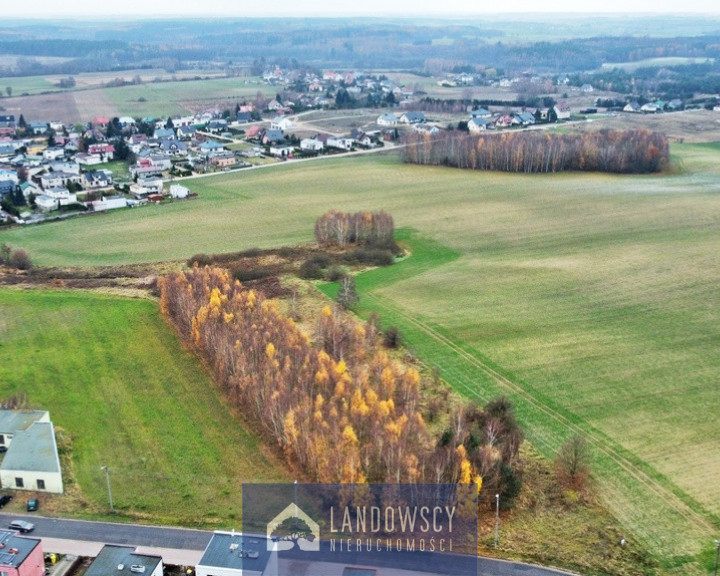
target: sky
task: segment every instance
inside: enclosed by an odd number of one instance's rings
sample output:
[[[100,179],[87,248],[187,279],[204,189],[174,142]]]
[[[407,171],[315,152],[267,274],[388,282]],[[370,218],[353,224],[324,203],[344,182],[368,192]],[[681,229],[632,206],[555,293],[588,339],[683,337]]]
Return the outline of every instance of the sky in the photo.
[[[94,0],[35,0],[13,1],[3,0],[2,18],[42,18],[57,17],[76,18],[81,17],[98,18],[114,16],[164,17],[169,16],[200,16],[205,17],[228,16],[275,16],[279,17],[314,16],[441,16],[456,17],[503,13],[630,13],[720,14],[717,0],[685,0],[678,2],[651,0],[503,0],[497,3],[486,0],[444,0],[440,2],[425,0],[316,0],[275,0],[268,2],[241,0],[213,0],[207,3],[194,0],[120,0],[105,2]]]

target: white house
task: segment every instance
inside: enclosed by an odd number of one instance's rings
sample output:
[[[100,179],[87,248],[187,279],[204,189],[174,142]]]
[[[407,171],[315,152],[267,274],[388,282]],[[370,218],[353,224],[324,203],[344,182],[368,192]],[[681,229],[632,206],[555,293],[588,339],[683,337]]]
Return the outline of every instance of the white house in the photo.
[[[397,126],[398,122],[398,117],[394,114],[390,113],[386,113],[381,115],[376,119],[376,123],[380,126]]]
[[[0,467],[0,485],[6,489],[19,489],[57,493],[63,493],[62,475],[55,437],[53,424],[49,419],[49,415],[45,412],[25,428],[16,429],[12,434],[9,446]],[[6,433],[4,441],[8,440]]]
[[[179,184],[172,184],[169,190],[172,198],[181,199],[187,198],[190,194],[190,190],[186,187]]]
[[[270,128],[279,130],[286,131],[290,129],[293,125],[292,121],[288,118],[284,116],[277,116],[272,119]]]
[[[196,576],[272,576],[278,574],[278,567],[277,552],[269,549],[268,542],[266,536],[246,535],[236,532],[215,531],[195,569]]]
[[[301,150],[305,151],[318,152],[323,150],[324,146],[323,142],[317,139],[313,138],[305,138],[301,140],[300,145]]]
[[[351,150],[354,144],[354,140],[350,138],[342,138],[328,137],[326,144],[328,148],[334,148],[349,151]]]
[[[110,197],[105,197],[101,200],[87,203],[88,207],[95,212],[97,212],[127,207],[127,199],[123,196],[114,196]]]

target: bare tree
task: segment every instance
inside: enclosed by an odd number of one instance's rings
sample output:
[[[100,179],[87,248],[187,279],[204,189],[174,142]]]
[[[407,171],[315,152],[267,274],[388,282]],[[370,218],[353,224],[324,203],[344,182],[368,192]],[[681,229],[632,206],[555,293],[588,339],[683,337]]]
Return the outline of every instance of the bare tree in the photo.
[[[589,477],[590,467],[590,450],[585,438],[579,435],[574,435],[561,446],[555,459],[555,468],[558,480],[563,485],[578,491],[583,490]]]

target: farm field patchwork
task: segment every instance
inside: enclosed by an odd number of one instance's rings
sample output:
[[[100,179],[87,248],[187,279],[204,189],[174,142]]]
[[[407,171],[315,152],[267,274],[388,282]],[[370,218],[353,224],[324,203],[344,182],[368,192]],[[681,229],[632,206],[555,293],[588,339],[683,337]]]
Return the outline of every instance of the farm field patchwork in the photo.
[[[42,507],[56,512],[84,510],[91,515],[104,514],[108,504],[103,465],[110,466],[113,500],[120,517],[227,529],[240,526],[242,481],[288,481],[288,473],[276,457],[230,413],[198,359],[181,347],[176,336],[160,316],[158,303],[79,291],[53,291],[0,289],[0,364],[2,368],[0,395],[4,398],[24,392],[32,407],[48,409],[61,439],[71,438],[72,478],[64,469],[67,498],[51,497]]]
[[[460,392],[483,400],[502,392],[513,398],[530,441],[549,458],[571,431],[581,431],[592,440],[595,476],[607,504],[626,526],[630,535],[662,560],[667,573],[702,573],[694,560],[710,546],[720,523],[720,483],[712,481],[720,469],[720,436],[710,408],[720,404],[720,390],[713,384],[720,369],[720,308],[717,300],[720,205],[719,151],[713,146],[672,145],[677,170],[673,174],[629,177],[593,174],[509,175],[401,165],[391,156],[312,161],[189,181],[199,199],[3,232],[1,241],[26,249],[37,262],[47,264],[90,264],[182,259],[199,252],[209,253],[310,242],[315,218],[327,210],[387,210],[398,225],[418,231],[405,238],[416,254],[397,266],[358,278],[362,312],[377,309],[387,322],[399,325],[412,349]]]

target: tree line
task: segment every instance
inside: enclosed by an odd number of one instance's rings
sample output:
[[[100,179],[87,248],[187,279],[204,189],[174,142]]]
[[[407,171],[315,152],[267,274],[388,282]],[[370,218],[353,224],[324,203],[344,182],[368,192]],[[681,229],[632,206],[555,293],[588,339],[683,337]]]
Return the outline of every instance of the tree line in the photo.
[[[436,135],[412,133],[407,135],[403,152],[403,161],[411,163],[426,165],[443,165],[468,169],[526,173],[551,173],[565,171],[590,171],[629,174],[652,173],[661,171],[669,163],[669,145],[666,136],[646,130],[637,129],[624,131],[612,130],[602,130],[580,134],[555,134],[543,131],[503,132],[499,134],[473,135],[457,132],[442,132]]]
[[[233,281],[225,269],[197,266],[186,272],[160,278],[161,308],[185,340],[200,353],[227,394],[230,401],[274,439],[290,461],[301,467],[310,481],[320,482],[461,483],[479,482],[492,494],[499,492],[512,498],[520,484],[514,469],[522,436],[508,401],[501,398],[484,409],[461,408],[451,413],[447,429],[440,435],[431,433],[423,418],[421,396],[422,377],[416,369],[391,358],[381,346],[378,324],[359,322],[335,308],[324,307],[317,320],[313,341],[295,325],[294,321],[280,313],[273,302]]]

